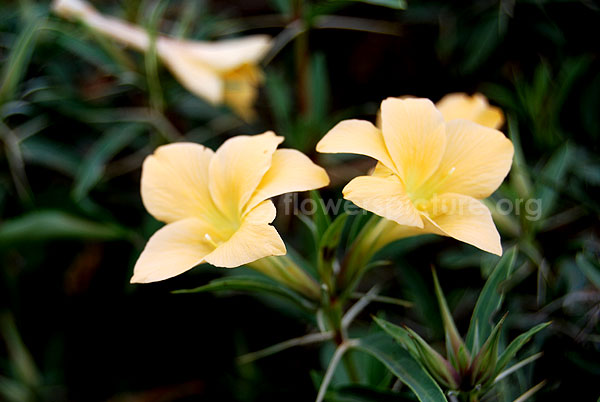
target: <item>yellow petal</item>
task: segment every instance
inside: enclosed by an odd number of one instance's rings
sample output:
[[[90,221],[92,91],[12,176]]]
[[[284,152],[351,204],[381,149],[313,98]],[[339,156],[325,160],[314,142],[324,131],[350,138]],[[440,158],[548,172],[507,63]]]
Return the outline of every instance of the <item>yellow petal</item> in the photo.
[[[194,57],[188,52],[187,47],[176,41],[164,38],[160,39],[157,44],[157,50],[162,61],[168,68],[179,82],[187,89],[194,94],[213,104],[219,104],[223,102],[224,94],[224,81],[220,73],[202,61]]]
[[[210,180],[209,184],[210,192],[215,203],[224,214],[231,220],[238,219],[241,215],[243,208],[247,203],[271,165],[272,157],[278,145],[283,141],[283,137],[279,137],[270,131],[260,135],[248,136],[238,136],[227,140],[215,153],[209,165]]]
[[[401,224],[411,226],[424,227],[419,212],[406,194],[403,186],[398,177],[394,175],[386,178],[370,176],[361,176],[356,178],[349,182],[343,190],[344,197],[363,209],[367,210]]]
[[[279,149],[274,152],[270,168],[263,177],[251,199],[248,203],[247,208],[252,208],[262,201],[275,196],[286,193],[300,191],[306,191],[323,187],[329,184],[329,178],[324,169],[316,165],[305,155],[297,150],[289,149]]]
[[[282,240],[274,227],[268,224],[275,216],[275,209],[272,201],[265,201],[252,210],[244,219],[239,229],[228,240],[221,244],[211,253],[205,257],[205,260],[214,266],[230,268],[237,267],[257,260],[264,257],[282,255],[286,254],[286,249]]]
[[[276,215],[276,209],[272,201],[266,200],[261,202],[246,213],[243,219],[244,223],[259,224],[270,224],[275,219]]]
[[[371,173],[370,172],[370,176],[387,178],[394,175],[394,172],[381,163],[379,162],[378,162]]]
[[[462,119],[469,120],[488,127],[498,129],[504,122],[504,117],[502,111],[496,107],[490,106],[486,98],[481,94],[476,94],[469,96],[464,93],[452,93],[443,97],[436,105],[446,121],[450,121],[456,119]]]
[[[333,128],[321,139],[317,145],[316,150],[322,153],[348,153],[359,154],[369,156],[381,162],[389,168],[395,171],[395,167],[386,147],[381,131],[369,122],[360,120],[346,120],[339,123]]]
[[[272,44],[271,38],[266,35],[252,35],[239,38],[221,40],[213,42],[187,41],[181,41],[171,40],[186,51],[189,57],[194,59],[198,62],[206,65],[210,68],[219,71],[224,71],[231,70],[246,64],[256,64],[263,58],[270,48]]]
[[[201,220],[194,218],[188,218],[167,225],[160,229],[151,237],[137,261],[134,268],[134,273],[130,283],[148,283],[168,279],[184,272],[203,262],[204,257],[215,249],[205,238],[208,228]]]
[[[502,256],[502,249],[500,237],[492,219],[489,209],[480,201],[471,197],[459,194],[446,193],[439,196],[434,197],[427,209],[428,213],[425,218],[442,232],[446,235],[479,248],[487,252]]]
[[[438,166],[445,149],[446,137],[442,115],[428,99],[410,99],[388,98],[381,103],[383,137],[388,150],[401,178],[406,186],[407,191],[411,191],[416,188],[432,175]]]
[[[215,215],[217,211],[210,195],[208,183],[208,173],[210,160],[213,156],[213,151],[198,144],[190,143],[177,143],[159,147],[154,153],[146,158],[143,164],[141,182],[141,195],[144,204],[149,213],[159,220],[168,223],[189,217],[207,217]]]
[[[446,131],[448,138],[446,149],[438,170],[426,185],[433,189],[438,194],[449,192],[468,195],[478,199],[486,198],[498,188],[509,171],[512,163],[513,152],[513,146],[510,140],[506,138],[502,132],[465,120],[454,120],[446,123]]]
[[[223,75],[224,83],[224,95],[223,100],[234,112],[247,121],[251,121],[255,116],[253,105],[258,95],[258,85],[262,82],[263,78],[262,73],[256,65],[244,64],[242,66]]]

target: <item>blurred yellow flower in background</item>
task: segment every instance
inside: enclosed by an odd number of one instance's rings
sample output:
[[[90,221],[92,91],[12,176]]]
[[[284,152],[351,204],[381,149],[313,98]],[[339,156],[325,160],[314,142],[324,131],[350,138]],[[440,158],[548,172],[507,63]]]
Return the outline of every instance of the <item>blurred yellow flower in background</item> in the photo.
[[[212,42],[175,39],[160,35],[156,39],[156,51],[159,58],[183,86],[196,95],[215,105],[226,104],[245,120],[251,120],[254,116],[253,104],[258,94],[258,86],[263,82],[263,74],[258,64],[271,47],[271,38],[265,35],[255,35]],[[145,52],[151,47],[151,36],[142,28],[119,19],[105,16],[101,14],[89,4],[81,0],[55,0],[52,7],[56,14],[69,19],[79,20],[92,29],[123,44],[139,51]]]
[[[359,206],[396,223],[391,225],[383,221],[379,230],[373,230],[387,242],[403,237],[426,233],[433,233],[452,237],[491,253],[502,255],[502,249],[499,236],[488,209],[480,200],[489,196],[498,188],[510,169],[513,155],[513,144],[501,132],[465,119],[445,120],[443,115],[430,100],[413,98],[388,98],[381,104],[381,129],[366,121],[348,120],[340,122],[317,144],[317,151],[327,153],[353,153],[371,156],[379,161],[372,175],[354,178],[343,190],[344,197]],[[459,105],[455,109],[445,105],[449,118],[459,110],[469,109],[455,99],[443,103]],[[377,250],[382,240],[372,240],[370,248]]]
[[[147,283],[166,279],[180,274],[205,261],[217,267],[237,267],[268,256],[285,255],[286,248],[275,228],[270,225],[276,214],[275,206],[268,198],[289,192],[310,190],[325,186],[330,182],[325,171],[300,152],[292,149],[276,149],[283,139],[272,132],[254,136],[239,136],[229,139],[215,152],[201,145],[192,143],[178,143],[162,146],[144,161],[141,182],[141,196],[146,209],[158,220],[167,224],[151,237],[136,264],[131,282]]]
[[[469,120],[490,128],[499,129],[504,123],[504,116],[501,109],[489,105],[487,98],[484,95],[477,93],[472,96],[462,93],[452,93],[444,96],[441,100],[436,103],[436,106],[446,121],[461,119]]]

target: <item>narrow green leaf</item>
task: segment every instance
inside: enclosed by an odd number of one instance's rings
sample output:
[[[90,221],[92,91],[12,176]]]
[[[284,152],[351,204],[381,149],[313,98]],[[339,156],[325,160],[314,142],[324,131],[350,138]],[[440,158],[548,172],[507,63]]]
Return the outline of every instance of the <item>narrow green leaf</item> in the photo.
[[[429,345],[427,342],[411,329],[407,329],[416,346],[419,353],[419,360],[427,369],[432,376],[440,383],[446,387],[452,389],[457,389],[460,384],[460,377],[456,371],[446,359]]]
[[[414,357],[418,356],[418,352],[412,339],[408,331],[405,329],[399,326],[377,317],[373,317],[376,324],[380,327],[388,334],[397,342],[404,346],[411,354]]]
[[[39,165],[53,169],[70,177],[77,173],[81,165],[81,159],[76,153],[72,151],[71,147],[52,141],[40,136],[34,136],[26,140],[21,143],[21,148],[24,160],[29,163]]]
[[[484,384],[488,381],[492,381],[495,378],[496,364],[498,357],[498,349],[502,327],[507,315],[506,313],[492,331],[492,332],[482,347],[478,355],[474,358],[472,366],[472,385]]]
[[[553,155],[541,171],[539,177],[539,181],[535,190],[535,199],[539,200],[542,212],[541,217],[547,217],[554,209],[558,196],[558,187],[563,183],[574,153],[574,149],[568,143],[564,143]],[[544,219],[539,219],[538,223],[544,222]]]
[[[327,229],[323,235],[320,242],[317,256],[318,256],[317,266],[322,282],[324,283],[330,288],[334,287],[333,270],[333,263],[335,259],[337,247],[341,239],[342,234],[348,214],[342,212]]]
[[[342,231],[344,227],[345,223],[348,218],[348,214],[344,213],[338,215],[335,220],[331,223],[323,235],[320,242],[319,246],[321,250],[326,250],[325,254],[333,252],[338,245],[341,239]]]
[[[15,41],[9,49],[12,49],[7,59],[4,63],[4,67],[2,73],[2,81],[0,85],[0,103],[3,103],[14,98],[16,91],[21,80],[25,73],[35,46],[35,42],[37,35],[46,22],[46,18],[33,18],[21,31]]]
[[[382,6],[395,9],[403,10],[407,8],[407,4],[405,0],[352,0],[354,1],[361,2],[373,5]]]
[[[579,268],[593,285],[600,290],[600,268],[596,265],[595,265],[587,258],[583,252],[579,252],[576,257],[576,263]]]
[[[545,323],[539,324],[532,328],[526,332],[520,335],[512,341],[500,356],[497,363],[495,375],[496,376],[501,372],[512,359],[521,348],[537,333],[551,324],[551,322],[547,322]]]
[[[115,225],[107,223],[99,223],[60,211],[52,210],[40,210],[25,214],[13,219],[5,221],[0,224],[0,245],[19,243],[19,242],[42,241],[56,239],[84,239],[107,240],[123,239],[130,235],[125,229]]]
[[[432,273],[434,281],[435,291],[443,321],[445,333],[448,358],[452,362],[455,367],[461,371],[465,370],[470,364],[470,357],[463,340],[458,331],[440,285],[435,269],[432,269]]]
[[[32,356],[27,348],[24,344],[19,333],[13,318],[9,313],[0,313],[0,333],[6,344],[9,355],[11,365],[12,365],[19,381],[30,387],[35,387],[39,385],[41,378],[38,370]]]
[[[133,141],[138,136],[146,131],[145,126],[138,124],[131,123],[118,126],[106,132],[94,145],[84,159],[82,164],[78,170],[73,190],[73,196],[76,200],[80,200],[85,197],[94,186],[100,181],[105,168],[106,163],[111,159],[119,152]]]
[[[386,366],[391,372],[410,388],[421,402],[448,402],[439,386],[418,362],[401,346],[393,342],[385,334],[377,334],[359,340],[356,348],[365,352],[373,356]]]
[[[479,348],[474,346],[475,332],[477,332],[480,341],[484,340],[488,338],[492,329],[491,320],[494,314],[501,306],[503,299],[503,295],[499,289],[500,284],[508,279],[511,273],[515,263],[518,250],[514,247],[504,253],[503,257],[500,259],[486,282],[480,294],[475,306],[466,338],[466,345],[469,350],[478,350]]]
[[[313,216],[313,220],[315,224],[317,235],[317,244],[319,244],[322,237],[330,226],[331,224],[331,219],[326,210],[324,201],[317,190],[311,190],[310,193],[311,200],[316,204],[316,208]]]
[[[191,289],[185,289],[174,291],[173,294],[181,294],[209,292],[232,291],[246,291],[264,293],[275,295],[293,302],[304,309],[312,309],[313,305],[290,290],[271,281],[261,278],[249,276],[238,276],[221,278],[212,281],[206,285]]]

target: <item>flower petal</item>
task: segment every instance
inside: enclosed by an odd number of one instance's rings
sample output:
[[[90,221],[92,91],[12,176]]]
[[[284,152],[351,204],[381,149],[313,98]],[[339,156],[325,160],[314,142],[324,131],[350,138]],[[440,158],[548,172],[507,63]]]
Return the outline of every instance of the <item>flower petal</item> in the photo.
[[[509,172],[514,152],[512,142],[504,136],[502,132],[465,120],[454,120],[446,123],[446,132],[448,136],[448,141],[444,155],[437,171],[427,184],[439,194],[450,192],[468,195],[478,199],[486,198],[496,190]]]
[[[184,49],[188,57],[192,58],[198,63],[204,64],[210,68],[219,71],[224,71],[234,69],[244,64],[256,64],[263,58],[270,48],[272,44],[271,38],[266,35],[252,35],[239,38],[221,40],[213,42],[185,41],[170,40],[182,49]]]
[[[237,220],[241,215],[243,208],[247,203],[271,165],[272,157],[278,145],[283,141],[283,137],[276,136],[272,131],[260,135],[250,136],[237,136],[226,141],[215,153],[210,163],[209,169],[210,179],[209,184],[210,192],[215,203],[224,214],[231,220]]]
[[[502,111],[496,107],[490,106],[486,98],[481,94],[476,94],[469,96],[464,93],[453,93],[445,96],[436,104],[436,106],[447,122],[452,120],[459,119],[469,120],[488,127],[498,129],[504,122],[504,117]]]
[[[369,156],[379,161],[394,171],[396,170],[395,166],[386,147],[381,131],[369,122],[361,120],[346,120],[339,123],[334,127],[321,139],[317,145],[316,150],[322,153],[351,153]]]
[[[223,76],[224,82],[224,93],[223,102],[231,108],[236,113],[246,121],[251,121],[255,116],[253,105],[258,95],[258,86],[263,80],[263,75],[259,68],[253,64],[245,64],[240,67],[224,74]]]
[[[408,99],[388,98],[381,103],[382,120],[382,130],[386,146],[402,180],[408,189],[416,188],[431,176],[438,166],[444,152],[446,141],[446,135],[444,129],[444,121],[442,115],[428,99],[406,98]]]
[[[157,148],[153,155],[148,156],[143,163],[141,182],[141,196],[146,209],[158,220],[168,223],[189,217],[206,217],[214,215],[217,211],[210,195],[208,184],[208,173],[210,160],[213,156],[213,151],[198,144],[190,143],[174,143]]]
[[[196,218],[189,218],[165,225],[151,237],[137,261],[134,268],[134,273],[130,283],[148,283],[167,279],[178,275],[190,269],[203,262],[204,257],[215,249],[204,237],[209,230],[202,221]]]
[[[493,254],[502,255],[502,249],[500,237],[492,219],[489,209],[480,201],[471,197],[459,194],[446,193],[439,196],[434,197],[427,209],[428,213],[424,217],[444,234]],[[437,233],[433,229],[432,233]]]
[[[275,228],[267,223],[275,218],[275,207],[271,201],[264,201],[251,211],[244,219],[241,226],[233,235],[230,239],[221,244],[211,253],[205,257],[205,260],[214,266],[230,268],[237,267],[257,260],[264,257],[282,255],[286,255],[286,247]]]
[[[329,184],[329,178],[324,169],[316,165],[305,155],[297,150],[289,149],[279,149],[274,152],[270,168],[263,177],[246,208],[250,209],[262,201],[281,194],[299,191],[305,191],[323,187]]]
[[[420,213],[415,207],[405,192],[404,187],[397,176],[393,175],[386,178],[373,176],[361,176],[356,178],[349,182],[343,190],[344,197],[360,207],[401,224],[409,226],[423,227],[423,223],[420,217]]]
[[[190,56],[187,48],[176,41],[162,38],[158,42],[157,49],[162,61],[181,84],[191,92],[213,104],[219,104],[223,102],[224,94],[224,81],[220,74],[208,65]]]

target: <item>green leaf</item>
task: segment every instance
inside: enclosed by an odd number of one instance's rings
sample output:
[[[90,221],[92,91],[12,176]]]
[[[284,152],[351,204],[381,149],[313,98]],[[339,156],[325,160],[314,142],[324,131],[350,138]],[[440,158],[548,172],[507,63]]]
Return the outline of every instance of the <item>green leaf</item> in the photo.
[[[476,353],[481,346],[474,343],[475,333],[477,332],[479,340],[484,340],[488,338],[492,329],[491,320],[493,315],[501,306],[503,299],[503,294],[498,290],[501,283],[508,279],[516,262],[517,251],[515,246],[505,252],[503,256],[498,262],[485,284],[476,303],[470,323],[466,338],[466,344],[468,349]]]
[[[373,5],[382,6],[395,9],[399,9],[403,10],[407,8],[407,4],[405,0],[352,0],[354,1],[361,2]]]
[[[348,214],[344,212],[338,216],[336,218],[329,226],[323,235],[320,242],[319,247],[321,251],[321,255],[326,257],[334,252],[339,243],[340,242],[343,228],[348,217]]]
[[[123,239],[130,235],[125,229],[112,224],[96,222],[63,212],[54,210],[40,210],[25,214],[13,219],[5,221],[0,225],[0,245],[11,244],[23,242],[53,240],[54,239],[84,239],[107,240]]]
[[[310,191],[310,196],[313,202],[316,203],[316,209],[313,215],[313,220],[315,224],[317,237],[317,244],[320,244],[321,239],[331,224],[331,219],[327,212],[324,202],[317,190]]]
[[[271,111],[273,115],[278,133],[285,136],[287,140],[292,140],[294,148],[300,145],[292,132],[293,110],[292,104],[293,94],[286,82],[284,76],[275,70],[270,69],[266,75],[265,88]]]
[[[551,322],[547,322],[545,323],[539,324],[532,328],[526,332],[520,335],[512,341],[500,356],[497,363],[495,375],[496,377],[503,370],[521,348],[538,332],[545,328],[551,324]]]
[[[82,164],[78,170],[73,190],[73,196],[76,200],[80,200],[85,197],[94,186],[100,181],[105,168],[106,163],[111,159],[119,152],[133,141],[138,136],[147,130],[143,125],[130,123],[118,126],[106,132],[94,145],[84,159]]]
[[[496,364],[498,357],[498,349],[502,327],[507,315],[506,313],[492,331],[492,332],[473,361],[472,367],[472,385],[485,384],[485,383],[494,379],[494,375],[496,368]]]
[[[253,292],[266,293],[278,296],[293,302],[304,309],[312,309],[313,305],[290,290],[272,281],[266,279],[250,276],[238,276],[221,278],[212,281],[206,285],[191,289],[185,289],[174,291],[173,294],[181,294],[209,292],[232,291],[248,291]]]
[[[448,402],[439,386],[418,362],[401,346],[393,342],[383,334],[377,334],[359,340],[356,348],[365,352],[376,358],[382,363],[405,384],[409,387],[421,402]]]
[[[535,199],[540,200],[541,210],[542,211],[540,219],[537,221],[539,226],[544,221],[543,217],[547,217],[554,209],[558,196],[558,188],[563,186],[564,180],[574,153],[573,147],[566,143],[555,152],[547,163],[540,172],[539,181],[535,190]]]
[[[457,329],[451,313],[445,298],[436,273],[434,269],[432,269],[433,281],[434,279],[435,292],[443,322],[446,341],[446,346],[448,358],[453,365],[461,371],[466,370],[470,363],[470,357],[468,351],[465,347],[464,342]]]
[[[12,315],[8,313],[0,313],[0,333],[6,344],[9,355],[10,361],[18,380],[29,387],[35,387],[39,385],[41,380],[40,374],[31,354],[23,342],[17,328]]]
[[[376,324],[380,327],[396,341],[406,348],[411,354],[414,358],[419,354],[412,339],[409,333],[406,329],[382,319],[377,317],[373,317]]]
[[[16,91],[21,80],[27,70],[27,66],[29,62],[34,49],[37,35],[46,22],[46,18],[33,18],[21,31],[15,41],[8,49],[12,49],[7,60],[3,62],[4,66],[2,73],[2,82],[0,85],[0,103],[3,103],[14,98]]]
[[[321,135],[320,125],[327,124],[327,120],[330,102],[330,98],[327,65],[324,53],[316,53],[311,56],[310,75],[310,105],[309,116],[313,125],[316,129],[313,135]],[[329,127],[323,127],[324,130]]]
[[[576,257],[576,262],[578,267],[593,285],[600,289],[600,268],[592,263],[586,256],[583,252],[579,252]]]
[[[21,143],[21,148],[24,160],[29,163],[36,164],[53,169],[70,177],[77,173],[81,165],[81,159],[76,153],[72,151],[71,147],[49,140],[40,136],[34,136]]]
[[[321,239],[318,250],[317,265],[321,279],[330,289],[334,286],[333,271],[333,263],[335,259],[337,247],[340,242],[345,223],[348,217],[348,214],[342,212],[331,224],[324,233]]]
[[[458,389],[460,382],[460,377],[456,371],[446,359],[429,345],[425,340],[412,330],[408,329],[410,335],[414,341],[419,354],[419,360],[427,369],[432,376],[440,383],[444,386],[451,389]]]

